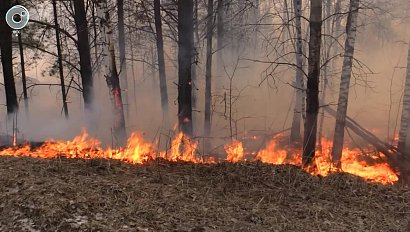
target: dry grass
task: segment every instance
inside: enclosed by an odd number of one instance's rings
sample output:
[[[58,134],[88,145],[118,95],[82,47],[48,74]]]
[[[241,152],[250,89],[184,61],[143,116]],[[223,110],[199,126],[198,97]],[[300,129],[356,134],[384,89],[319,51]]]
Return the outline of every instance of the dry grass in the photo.
[[[381,186],[367,183],[358,178],[343,174],[334,175],[324,178],[312,176],[293,166],[272,166],[259,163],[203,165],[157,161],[145,165],[135,166],[107,160],[71,160],[63,159],[43,160],[28,158],[0,157],[0,231],[197,231],[374,231],[410,231],[410,189],[394,186]]]

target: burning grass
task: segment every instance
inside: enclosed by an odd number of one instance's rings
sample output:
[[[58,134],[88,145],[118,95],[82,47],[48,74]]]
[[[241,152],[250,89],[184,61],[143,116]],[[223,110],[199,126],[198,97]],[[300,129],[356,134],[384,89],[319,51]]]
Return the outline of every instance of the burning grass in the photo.
[[[2,156],[0,160],[0,231],[410,231],[410,190],[396,186],[384,186],[365,182],[363,179],[346,174],[332,174],[326,177],[313,176],[294,166],[288,165],[270,165],[259,162],[200,164],[164,161],[160,159],[137,165],[107,159],[68,159],[60,157],[52,159],[37,159],[29,157],[18,157]]]
[[[207,156],[198,156],[198,144],[181,133],[177,134],[171,143],[170,148],[166,151],[158,151],[155,149],[156,145],[145,141],[139,134],[133,133],[128,140],[127,146],[123,149],[103,149],[97,139],[90,138],[85,131],[71,141],[47,141],[40,147],[34,149],[29,145],[25,145],[21,147],[12,147],[0,151],[0,156],[8,155],[19,156],[27,156],[37,158],[55,158],[58,156],[63,155],[68,158],[72,158],[93,159],[98,158],[118,160],[129,163],[138,164],[142,164],[148,161],[158,159],[163,159],[175,162],[181,161],[204,164],[220,162],[213,157]],[[385,184],[392,184],[398,181],[398,175],[390,168],[384,155],[380,153],[356,149],[345,148],[341,157],[342,171],[362,177],[369,181]],[[277,135],[268,142],[265,147],[257,151],[251,152],[252,156],[249,160],[273,164],[289,164],[301,166],[301,151],[284,147],[280,145],[280,141],[283,140],[283,135]],[[324,139],[322,142],[322,149],[316,153],[314,168],[309,167],[307,170],[312,174],[326,176],[337,171],[330,160],[332,143]],[[248,155],[241,141],[233,140],[231,144],[225,144],[226,161],[235,163],[245,161]]]

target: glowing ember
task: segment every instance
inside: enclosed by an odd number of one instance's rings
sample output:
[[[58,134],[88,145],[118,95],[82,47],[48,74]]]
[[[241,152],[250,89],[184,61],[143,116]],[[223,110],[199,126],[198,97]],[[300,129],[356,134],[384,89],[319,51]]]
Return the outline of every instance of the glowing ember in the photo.
[[[145,162],[159,158],[174,162],[183,161],[197,163],[216,163],[215,159],[209,158],[205,159],[198,156],[198,144],[180,132],[172,142],[169,150],[165,151],[156,151],[155,144],[144,141],[141,135],[134,133],[129,137],[126,149],[103,149],[100,145],[100,141],[89,137],[85,130],[82,134],[76,137],[71,141],[47,141],[40,148],[33,149],[28,145],[20,147],[13,147],[0,151],[0,156],[12,155],[13,156],[28,156],[36,158],[55,158],[61,155],[70,158],[92,159],[97,158],[112,159],[135,164],[141,164]],[[357,149],[344,148],[342,156],[342,171],[365,178],[369,181],[378,182],[384,184],[392,184],[398,180],[398,175],[388,166],[385,155],[371,153],[365,154],[361,151]],[[282,148],[278,142],[284,135],[278,135],[268,142],[265,147],[255,154],[254,160],[258,160],[265,163],[276,164],[284,164],[301,165],[301,151],[293,149]],[[322,139],[322,152],[316,152],[315,163],[316,169],[312,170],[306,170],[313,174],[325,176],[335,171],[330,158],[332,142]],[[235,140],[230,144],[225,145],[225,149],[227,156],[226,161],[231,162],[238,162],[245,161],[245,154],[243,144],[239,141]]]

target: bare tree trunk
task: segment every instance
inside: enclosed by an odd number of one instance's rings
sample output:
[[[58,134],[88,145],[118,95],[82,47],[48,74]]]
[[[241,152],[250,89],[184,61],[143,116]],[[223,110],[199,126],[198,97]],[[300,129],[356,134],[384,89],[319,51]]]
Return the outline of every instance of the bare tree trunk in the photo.
[[[296,71],[296,99],[295,103],[293,119],[292,123],[290,139],[291,143],[297,142],[301,142],[301,122],[303,109],[304,93],[304,87],[303,64],[303,48],[302,29],[301,25],[302,7],[302,0],[294,0],[293,2],[295,14],[296,43],[296,66],[297,64]]]
[[[207,39],[206,62],[206,73],[205,78],[206,82],[205,86],[205,112],[204,129],[204,133],[205,137],[209,137],[211,132],[211,115],[212,93],[212,52],[213,20],[213,0],[208,0],[207,17]]]
[[[60,30],[58,22],[58,18],[56,4],[56,0],[52,0],[53,8],[54,20],[56,39],[57,53],[58,57],[59,75],[60,79],[63,108],[65,118],[69,117],[67,101],[65,86],[64,75],[61,46],[60,37]]]
[[[336,39],[339,38],[340,34],[341,22],[342,15],[340,15],[341,13],[341,1],[343,0],[336,0],[335,7],[335,13],[336,17],[334,31],[336,35],[335,37]],[[333,49],[335,50],[336,53],[337,51],[337,49]]]
[[[221,90],[223,81],[222,81],[224,74],[224,60],[223,56],[224,54],[225,34],[224,29],[225,31],[224,24],[225,12],[224,1],[222,0],[218,0],[217,4],[217,18],[216,22],[217,38],[217,52],[216,50],[217,58],[217,73],[218,77],[216,81],[216,88]]]
[[[350,0],[350,6],[349,15],[347,20],[346,29],[347,34],[345,44],[345,51],[341,79],[337,111],[336,124],[333,143],[332,154],[332,160],[339,169],[340,167],[340,162],[342,154],[347,110],[348,104],[349,90],[354,52],[355,38],[356,40],[357,25],[359,6],[359,0]]]
[[[126,51],[125,33],[124,14],[124,0],[117,0],[118,16],[118,37],[119,41],[120,74],[120,81],[124,95],[123,98],[123,104],[125,109],[125,113],[128,119],[129,115],[129,110],[130,106],[129,105],[128,76],[127,69],[126,54],[125,49]]]
[[[254,54],[257,55],[258,53],[258,35],[259,27],[260,21],[259,23],[260,15],[260,1],[258,0],[254,0],[253,6],[254,8],[252,14],[252,23],[254,23],[256,28],[254,34],[252,38],[252,46],[254,50]]]
[[[97,75],[96,75],[98,78],[99,74],[99,65],[100,67],[98,55],[99,48],[98,41],[97,24],[97,20],[96,11],[97,5],[95,1],[93,0],[91,0],[92,5],[91,10],[92,8],[91,14],[92,12],[92,16],[93,32],[95,41],[94,48],[94,53],[95,65],[97,68],[97,72],[96,70]]]
[[[126,138],[125,121],[121,90],[119,77],[116,66],[115,56],[115,52],[113,40],[113,30],[110,24],[110,11],[107,5],[107,0],[102,0],[97,3],[97,14],[99,18],[102,35],[103,58],[102,67],[105,74],[106,82],[110,92],[111,99],[113,106],[113,113],[114,119],[113,126],[113,130],[116,141],[118,146],[124,145]]]
[[[283,0],[283,7],[282,18],[282,22],[287,31],[289,31],[289,26],[290,22],[289,21],[290,17],[289,12],[289,5],[287,0]],[[283,39],[284,41],[288,41],[290,39],[289,36],[291,36],[287,33],[283,33]],[[287,47],[287,46],[284,46],[285,51],[286,53]]]
[[[6,96],[7,112],[8,115],[12,115],[13,113],[17,112],[18,108],[18,104],[16,91],[14,79],[13,75],[12,52],[12,31],[10,27],[6,24],[5,17],[0,20],[0,30],[1,34],[0,38],[1,58]],[[0,14],[4,16],[8,10],[11,6],[11,0],[2,0],[0,3]]]
[[[26,73],[25,66],[24,51],[23,46],[21,33],[19,33],[18,36],[18,40],[20,56],[20,61],[22,77],[23,95],[25,106],[25,111],[27,118],[29,114],[28,96],[27,91],[27,89]]]
[[[189,136],[193,136],[192,108],[192,81],[191,77],[193,41],[194,26],[193,23],[193,4],[192,0],[179,0],[178,3],[178,77],[178,108],[179,130]]]
[[[407,64],[407,72],[404,91],[403,103],[401,119],[401,124],[399,134],[398,149],[404,153],[406,153],[406,148],[409,144],[406,144],[407,140],[407,137],[409,133],[410,113],[410,43],[409,46]]]
[[[192,68],[191,72],[192,72],[191,76],[192,80],[192,105],[193,109],[197,108],[197,79],[197,62],[198,58],[199,58],[197,53],[199,44],[199,32],[198,5],[198,0],[193,0],[194,4],[194,36],[192,37],[193,43],[192,55],[192,59],[191,64],[192,62]],[[195,114],[193,116],[195,119]]]
[[[84,0],[74,0],[75,19],[76,31],[77,29],[78,46],[80,70],[83,91],[82,94],[83,98],[86,111],[87,110],[92,110],[93,92],[93,82],[91,57],[91,53],[89,39],[89,35],[87,17],[84,2]]]
[[[157,52],[159,68],[159,79],[161,99],[161,104],[163,115],[163,119],[165,127],[169,126],[168,92],[167,88],[166,75],[165,64],[164,51],[164,47],[162,27],[162,23],[160,5],[160,0],[154,0],[154,9],[156,33],[156,38]]]
[[[304,134],[303,153],[302,157],[303,167],[311,164],[315,156],[316,137],[317,129],[317,122],[319,107],[319,87],[320,67],[321,45],[322,8],[322,0],[311,0],[310,17],[310,33],[309,48],[308,73],[306,103],[306,117]]]
[[[329,85],[329,65],[332,63],[327,61],[331,58],[330,57],[332,48],[330,41],[330,36],[332,32],[331,25],[332,27],[332,25],[328,19],[324,24],[324,29],[326,34],[324,38],[324,49],[322,49],[324,54],[324,63],[322,79],[323,79],[322,84],[322,91],[321,100],[325,102],[326,102],[328,83]],[[325,118],[325,112],[324,108],[322,108],[320,114],[318,133],[318,149],[322,154],[322,144],[323,130]],[[331,4],[332,0],[326,0],[326,6],[324,10],[324,18],[325,18],[329,17],[332,13],[331,12]]]

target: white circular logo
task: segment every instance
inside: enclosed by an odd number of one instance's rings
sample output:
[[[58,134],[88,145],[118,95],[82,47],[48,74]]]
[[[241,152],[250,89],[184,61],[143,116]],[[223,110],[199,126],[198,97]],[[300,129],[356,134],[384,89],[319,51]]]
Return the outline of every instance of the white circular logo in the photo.
[[[19,30],[23,28],[28,24],[29,20],[29,11],[24,7],[20,5],[16,5],[9,9],[6,14],[6,21],[9,26],[13,29],[15,30]]]

